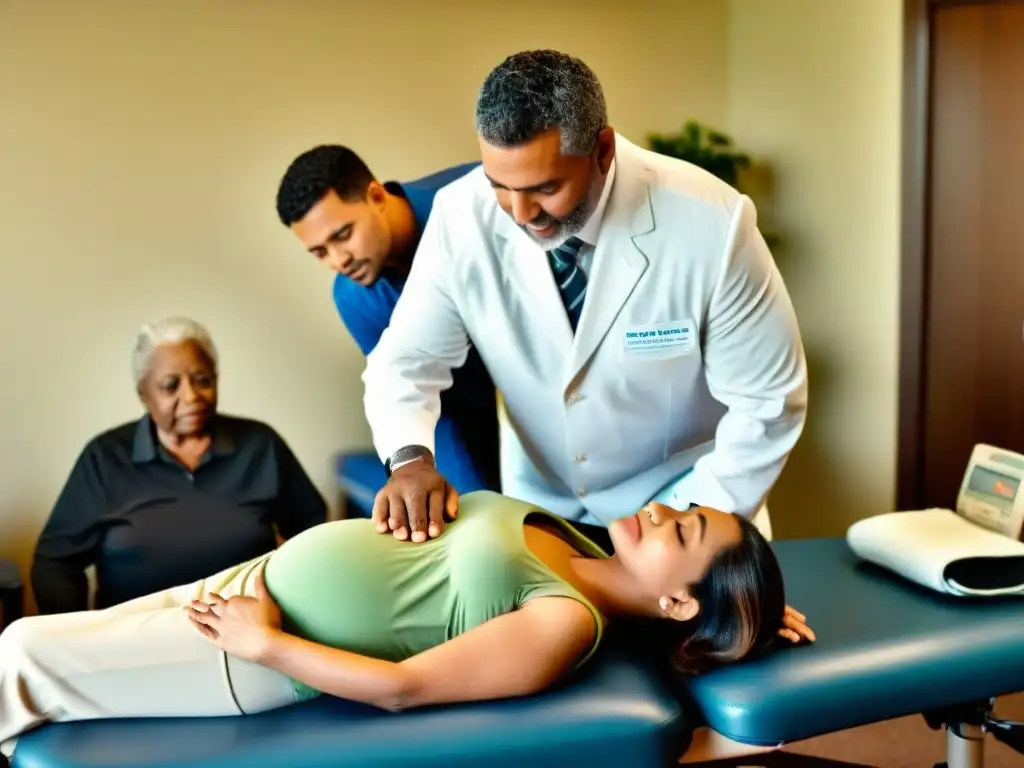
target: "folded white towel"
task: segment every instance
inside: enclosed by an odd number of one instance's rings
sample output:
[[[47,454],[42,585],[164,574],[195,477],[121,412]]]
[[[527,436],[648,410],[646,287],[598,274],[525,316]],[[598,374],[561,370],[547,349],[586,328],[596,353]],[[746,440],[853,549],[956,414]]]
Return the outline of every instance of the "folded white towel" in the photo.
[[[984,528],[947,509],[932,509],[887,513],[860,520],[848,529],[847,540],[852,550],[863,559],[888,569],[916,583],[945,594],[974,597],[1012,595],[1024,595],[1024,543]]]

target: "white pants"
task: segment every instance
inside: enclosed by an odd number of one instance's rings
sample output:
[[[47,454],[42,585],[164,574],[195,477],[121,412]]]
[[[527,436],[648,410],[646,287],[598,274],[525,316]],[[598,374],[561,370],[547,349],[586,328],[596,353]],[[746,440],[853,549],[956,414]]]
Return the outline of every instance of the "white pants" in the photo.
[[[103,718],[201,716],[225,716],[254,713],[285,706],[295,701],[292,682],[283,674],[224,654],[193,627],[183,606],[214,591],[226,597],[246,594],[270,555],[265,555],[198,582],[140,598],[105,610],[22,618],[0,633],[0,752],[11,757],[18,736],[44,723]]]

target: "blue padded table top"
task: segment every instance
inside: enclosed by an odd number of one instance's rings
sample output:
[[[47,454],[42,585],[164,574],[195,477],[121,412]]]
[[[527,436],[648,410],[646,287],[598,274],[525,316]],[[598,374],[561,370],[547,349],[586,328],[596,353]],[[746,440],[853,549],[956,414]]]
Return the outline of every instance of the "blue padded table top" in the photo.
[[[335,456],[335,473],[337,484],[347,497],[349,506],[348,514],[352,517],[360,516],[370,517],[377,492],[387,483],[386,469],[374,451],[346,451]]]
[[[0,589],[11,589],[20,587],[22,583],[18,569],[15,563],[0,558]]]
[[[686,689],[710,727],[731,739],[754,745],[776,745],[931,709],[1024,690],[1024,598],[968,599],[943,596],[859,559],[842,539],[778,541],[773,544],[786,577],[787,603],[804,613],[818,640],[812,645],[786,648],[760,660],[725,668],[687,682]]]
[[[338,768],[367,765],[376,768],[511,766],[537,768],[578,764],[593,768],[604,766],[661,766],[675,764],[681,749],[680,734],[688,734],[682,723],[682,706],[671,692],[641,664],[614,653],[600,652],[578,682],[533,697],[394,714],[327,697],[264,714],[243,717],[90,721],[49,725],[25,735],[16,747],[13,768],[280,768]]]

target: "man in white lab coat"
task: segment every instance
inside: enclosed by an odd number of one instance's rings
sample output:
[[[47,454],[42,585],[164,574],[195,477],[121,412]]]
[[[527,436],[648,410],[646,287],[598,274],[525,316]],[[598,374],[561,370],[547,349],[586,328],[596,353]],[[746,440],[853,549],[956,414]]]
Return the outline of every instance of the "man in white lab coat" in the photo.
[[[433,463],[433,444],[441,394],[474,345],[502,396],[510,433],[503,442],[502,491],[559,514],[590,534],[656,500],[681,509],[700,504],[753,518],[770,536],[765,501],[804,427],[808,377],[799,329],[787,291],[757,225],[755,208],[748,198],[701,168],[636,147],[609,127],[604,96],[596,76],[582,61],[555,51],[529,51],[510,56],[487,76],[478,97],[475,117],[483,165],[438,191],[402,297],[364,370],[365,408],[376,449],[388,468],[389,481],[377,496],[373,516],[381,532],[420,542],[441,533],[458,500]]]
[[[695,503],[751,517],[767,529],[764,502],[801,433],[806,413],[807,375],[801,340],[791,301],[757,225],[755,208],[747,197],[698,167],[636,147],[609,127],[601,85],[583,62],[554,51],[531,51],[512,56],[490,72],[479,93],[476,117],[483,165],[439,191],[403,295],[365,370],[365,408],[376,448],[393,473],[374,514],[384,532],[388,518],[397,535],[418,541],[441,532],[446,485],[432,467],[432,445],[440,395],[473,344],[502,394],[512,436],[505,445],[503,492],[535,503],[576,523],[604,526],[655,498],[683,509]]]

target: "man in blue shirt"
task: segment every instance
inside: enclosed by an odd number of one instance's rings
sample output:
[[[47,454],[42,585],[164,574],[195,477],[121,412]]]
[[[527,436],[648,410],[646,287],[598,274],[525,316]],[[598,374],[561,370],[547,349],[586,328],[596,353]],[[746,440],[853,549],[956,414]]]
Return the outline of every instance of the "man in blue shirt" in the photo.
[[[334,303],[342,320],[365,355],[371,352],[388,324],[407,277],[437,190],[472,170],[477,164],[463,164],[408,183],[379,182],[354,151],[339,145],[321,145],[302,153],[290,164],[279,186],[276,203],[279,218],[297,237],[307,250],[336,273],[333,290]],[[495,388],[477,352],[472,348],[464,365],[453,372],[453,386],[442,395],[442,414],[436,430],[437,467],[460,495],[481,488],[500,490],[498,424]]]

